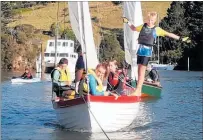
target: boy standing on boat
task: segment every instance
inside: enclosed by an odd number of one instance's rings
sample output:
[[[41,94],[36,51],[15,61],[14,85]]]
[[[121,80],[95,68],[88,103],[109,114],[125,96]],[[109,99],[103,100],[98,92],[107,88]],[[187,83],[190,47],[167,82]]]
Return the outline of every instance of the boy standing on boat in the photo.
[[[148,21],[142,25],[136,27],[125,17],[123,18],[123,22],[128,24],[131,29],[131,30],[140,32],[138,39],[138,43],[139,47],[137,53],[138,74],[138,80],[136,89],[134,93],[131,94],[134,96],[141,96],[141,91],[144,80],[145,73],[149,60],[152,55],[152,48],[155,40],[157,36],[167,36],[174,39],[187,42],[189,43],[190,41],[188,37],[185,37],[183,38],[172,33],[170,33],[156,26],[155,23],[157,19],[157,13],[155,12],[149,12],[148,15]]]

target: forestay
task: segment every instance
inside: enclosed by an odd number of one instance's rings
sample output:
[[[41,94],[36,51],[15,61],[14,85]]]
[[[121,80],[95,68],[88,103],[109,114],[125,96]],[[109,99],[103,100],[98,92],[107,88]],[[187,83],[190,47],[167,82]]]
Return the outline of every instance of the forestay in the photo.
[[[131,65],[131,76],[133,79],[137,78],[138,69],[137,66],[137,51],[138,47],[137,42],[138,44],[137,40],[140,32],[132,31],[127,24],[124,24],[124,39],[125,55],[125,59],[127,63]],[[131,1],[133,2],[123,2],[123,16],[128,18],[133,24],[133,25],[138,26],[142,24],[143,24],[143,18],[142,14],[141,3],[139,2],[135,2]]]
[[[72,28],[78,41],[80,42],[82,48],[83,54],[84,52],[83,58],[86,65],[84,65],[88,67],[86,68],[91,68],[95,69],[98,63],[99,63],[96,52],[95,43],[94,43],[92,27],[91,19],[89,11],[89,7],[88,2],[68,2],[69,10],[69,14]]]

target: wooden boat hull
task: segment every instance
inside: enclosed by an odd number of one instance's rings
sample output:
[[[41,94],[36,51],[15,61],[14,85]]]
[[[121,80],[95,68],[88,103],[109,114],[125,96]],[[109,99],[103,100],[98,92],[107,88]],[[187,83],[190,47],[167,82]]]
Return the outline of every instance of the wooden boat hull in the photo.
[[[119,130],[126,127],[130,125],[136,117],[139,110],[140,101],[147,99],[143,97],[160,97],[162,88],[150,83],[144,83],[142,90],[142,97],[134,96],[121,96],[116,101],[114,96],[93,96],[89,95],[82,98],[78,98],[71,100],[63,101],[62,99],[58,102],[53,101],[53,106],[56,111],[57,118],[60,125],[64,127],[73,131],[77,131],[98,132],[102,132],[102,131],[98,124],[99,123],[103,129],[107,132],[111,132]],[[135,82],[131,84],[136,88],[136,84]],[[98,122],[97,124],[96,119]]]
[[[143,85],[142,89],[142,93],[141,97],[159,97],[157,98],[161,97],[161,95],[162,87],[158,86],[154,84],[145,82]],[[136,87],[136,83],[134,80],[132,83],[133,88],[134,87]]]
[[[130,125],[136,117],[139,110],[139,107],[141,99],[140,97],[132,96],[127,96],[119,97],[116,101],[114,96],[93,96],[89,95],[83,99],[85,99],[85,102],[82,98],[78,98],[71,100],[65,101],[61,101],[57,102],[53,101],[53,105],[55,110],[56,110],[57,118],[60,124],[61,125],[68,129],[75,131],[101,132],[103,132],[96,121],[97,120],[103,129],[107,132],[111,132],[119,130],[126,127]]]

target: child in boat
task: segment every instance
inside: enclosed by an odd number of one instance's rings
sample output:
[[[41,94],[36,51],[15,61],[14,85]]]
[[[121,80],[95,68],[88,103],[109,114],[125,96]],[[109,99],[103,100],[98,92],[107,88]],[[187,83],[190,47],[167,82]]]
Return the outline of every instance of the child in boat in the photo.
[[[158,36],[167,36],[177,40],[183,41],[189,43],[190,41],[188,37],[183,37],[183,38],[172,33],[170,33],[164,30],[159,27],[155,26],[155,24],[157,17],[157,13],[155,12],[149,12],[148,15],[148,21],[142,25],[136,27],[125,17],[123,18],[123,22],[128,24],[131,29],[131,30],[135,31],[140,32],[138,39],[138,43],[139,47],[137,53],[138,74],[138,83],[136,89],[134,93],[131,94],[134,96],[141,96],[141,91],[144,80],[145,73],[149,60],[152,55],[152,47],[154,43],[155,38]]]
[[[102,64],[98,64],[95,70],[96,71],[94,71],[90,69],[88,71],[87,80],[88,78],[89,86],[89,90],[90,94],[94,95],[95,96],[107,96],[112,95],[116,97],[117,99],[118,97],[118,95],[114,93],[112,93],[108,91],[104,91],[103,86],[103,81],[107,78],[108,74],[108,69],[106,63],[100,63]],[[83,84],[83,91],[87,92],[87,85],[84,81]]]
[[[67,66],[68,66],[68,60],[66,58],[62,58],[59,62],[58,66],[51,72],[51,76],[53,83],[54,88],[56,89],[56,93],[57,97],[66,97],[70,99],[73,99],[75,95],[75,91],[70,88],[66,88],[69,87],[70,87],[72,82],[71,80],[71,76],[69,70]]]
[[[129,80],[127,74],[127,69],[125,67],[121,70],[118,70],[118,65],[116,60],[112,60],[114,61],[109,61],[109,70],[110,72],[108,77],[108,81],[107,90],[111,91],[112,92],[118,93],[120,95],[127,95],[132,92],[134,88],[132,87],[131,86],[127,80]]]
[[[110,72],[108,78],[107,90],[112,91],[110,92],[115,92],[121,95],[124,94],[125,83],[124,79],[125,81],[125,76],[122,70],[118,70],[117,60],[116,62],[116,60],[111,60],[113,61],[109,61],[109,68]]]
[[[83,55],[81,47],[80,46],[78,50],[77,53],[78,51],[78,56],[79,56],[76,62],[75,71],[75,90],[77,94],[78,92],[78,90],[80,82],[84,77],[85,71],[85,65],[83,59]]]
[[[21,77],[23,79],[32,79],[33,78],[31,73],[29,69],[30,68],[25,68],[25,72],[24,73]]]
[[[160,85],[160,81],[159,77],[160,77],[157,71],[154,69],[153,68],[151,65],[148,65],[147,68],[145,75],[145,81],[150,82],[157,85],[158,86],[162,86]]]

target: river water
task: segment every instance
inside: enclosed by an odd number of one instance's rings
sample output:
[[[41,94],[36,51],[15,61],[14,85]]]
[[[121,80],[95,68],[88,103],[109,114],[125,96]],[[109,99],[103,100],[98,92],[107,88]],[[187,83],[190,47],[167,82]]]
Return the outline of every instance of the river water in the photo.
[[[111,140],[201,140],[203,135],[202,116],[202,104],[203,98],[202,83],[203,77],[201,72],[171,71],[160,71],[161,83],[163,87],[162,96],[160,99],[144,101],[140,103],[140,110],[134,122],[127,128],[118,132],[106,133]],[[1,120],[2,125],[1,128],[2,140],[108,140],[103,133],[92,133],[72,132],[62,128],[58,124],[54,110],[51,101],[51,84],[49,81],[45,81],[37,83],[27,84],[11,84],[10,77],[19,75],[21,73],[16,73],[2,72],[2,82],[1,86],[2,94],[2,116]]]

